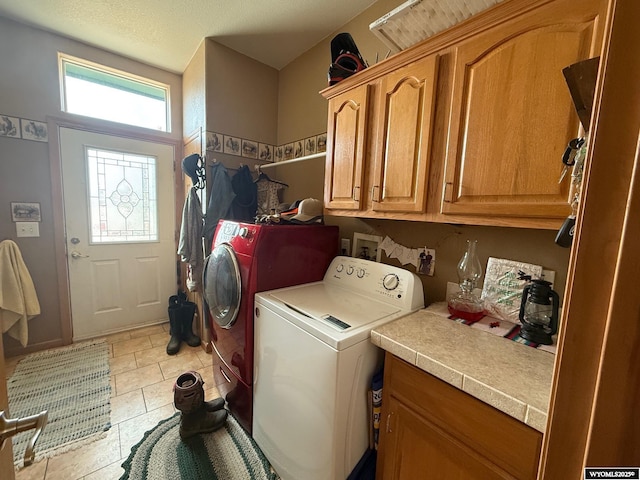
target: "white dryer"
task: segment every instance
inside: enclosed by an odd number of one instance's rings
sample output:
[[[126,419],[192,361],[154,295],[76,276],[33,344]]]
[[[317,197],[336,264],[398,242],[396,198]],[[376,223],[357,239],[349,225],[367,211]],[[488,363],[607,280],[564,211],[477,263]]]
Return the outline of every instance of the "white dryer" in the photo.
[[[371,329],[424,307],[423,288],[419,278],[409,271],[389,265],[347,257],[335,257],[322,281],[255,294],[253,437],[282,480],[345,480],[369,446],[367,394],[373,374],[381,366],[382,352],[369,341]]]

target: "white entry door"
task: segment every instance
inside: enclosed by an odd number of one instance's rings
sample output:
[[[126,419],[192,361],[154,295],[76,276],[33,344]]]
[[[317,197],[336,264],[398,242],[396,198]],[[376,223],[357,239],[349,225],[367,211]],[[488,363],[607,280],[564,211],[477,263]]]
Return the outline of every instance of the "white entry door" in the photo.
[[[63,174],[63,190],[73,333],[74,341],[165,321],[167,317],[167,299],[176,290],[176,272],[174,196],[173,146],[83,131],[69,128],[60,128],[60,151]]]

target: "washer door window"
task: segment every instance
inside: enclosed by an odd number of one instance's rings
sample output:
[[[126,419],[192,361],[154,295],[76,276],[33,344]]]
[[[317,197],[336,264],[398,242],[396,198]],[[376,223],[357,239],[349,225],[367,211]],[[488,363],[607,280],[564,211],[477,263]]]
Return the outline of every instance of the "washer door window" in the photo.
[[[238,316],[241,299],[241,276],[239,266],[234,252],[230,244],[222,243],[214,248],[207,260],[203,276],[204,294],[211,314],[215,322],[221,327],[227,329],[232,327]]]

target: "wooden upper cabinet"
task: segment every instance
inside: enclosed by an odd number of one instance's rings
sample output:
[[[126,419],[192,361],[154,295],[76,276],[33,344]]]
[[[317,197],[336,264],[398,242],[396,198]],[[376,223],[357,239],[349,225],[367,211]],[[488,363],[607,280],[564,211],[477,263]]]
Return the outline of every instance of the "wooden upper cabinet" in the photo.
[[[376,100],[375,128],[376,138],[373,146],[374,154],[371,194],[373,210],[387,212],[423,212],[425,208],[430,157],[430,145],[437,70],[437,55],[432,55],[387,74],[382,77]]]
[[[570,174],[559,184],[562,155],[569,141],[580,134],[580,124],[561,70],[576,62],[598,55],[596,29],[600,3],[592,0],[581,1],[579,7],[571,0],[559,0],[540,7],[494,27],[453,48],[455,68],[441,213],[456,214],[525,217],[564,218],[569,214]]]
[[[363,195],[363,170],[366,148],[367,115],[369,91],[369,85],[362,85],[329,99],[329,112],[327,138],[327,152],[325,174],[325,207],[334,209],[361,210]]]

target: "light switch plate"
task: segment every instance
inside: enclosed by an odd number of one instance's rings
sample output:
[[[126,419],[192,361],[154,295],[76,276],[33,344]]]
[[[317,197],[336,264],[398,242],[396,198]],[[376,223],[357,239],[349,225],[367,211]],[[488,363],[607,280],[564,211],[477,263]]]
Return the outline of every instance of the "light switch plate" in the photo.
[[[17,237],[40,237],[39,230],[39,222],[16,222],[16,231]]]

